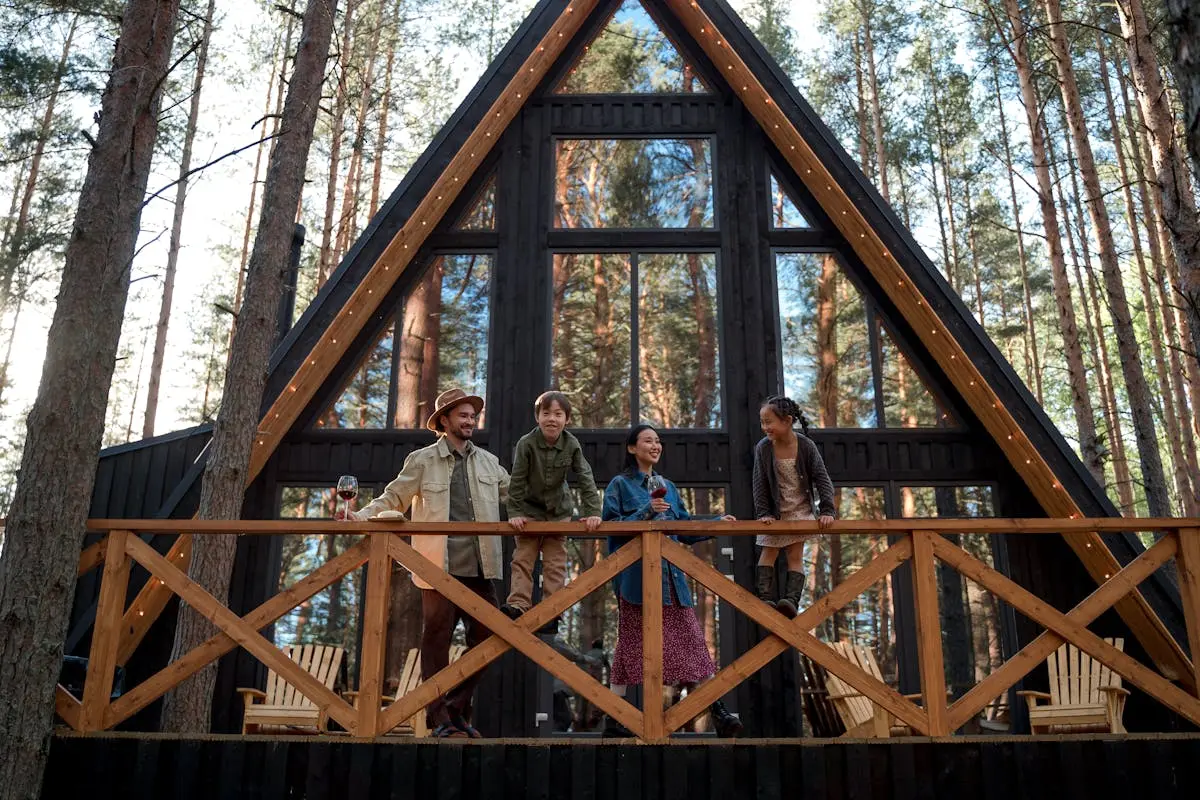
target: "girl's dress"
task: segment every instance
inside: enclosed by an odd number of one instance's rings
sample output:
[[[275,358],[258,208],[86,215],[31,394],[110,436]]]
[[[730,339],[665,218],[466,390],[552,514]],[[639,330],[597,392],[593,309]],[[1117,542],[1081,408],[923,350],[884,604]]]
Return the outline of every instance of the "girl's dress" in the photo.
[[[663,584],[663,683],[669,685],[699,683],[713,675],[716,667],[706,643],[700,622],[695,613],[685,574],[677,567],[664,560],[662,564]],[[642,652],[641,565],[639,561],[625,570],[614,580],[618,601],[618,638],[610,672],[610,684],[615,685],[636,685],[642,683]],[[611,481],[605,492],[603,520],[646,521],[653,517],[644,473],[622,473]],[[666,481],[668,493],[665,498],[671,507],[659,519],[691,519],[673,483]],[[609,536],[609,553],[613,552],[628,541],[628,537]],[[672,535],[673,540],[686,544],[693,544],[711,537],[683,537]]]
[[[779,493],[779,504],[780,520],[787,521],[810,520],[815,519],[808,493],[802,488],[795,460],[775,458],[774,467]],[[785,533],[783,534],[759,534],[756,538],[756,543],[762,547],[780,548],[804,541],[813,535],[805,533]]]

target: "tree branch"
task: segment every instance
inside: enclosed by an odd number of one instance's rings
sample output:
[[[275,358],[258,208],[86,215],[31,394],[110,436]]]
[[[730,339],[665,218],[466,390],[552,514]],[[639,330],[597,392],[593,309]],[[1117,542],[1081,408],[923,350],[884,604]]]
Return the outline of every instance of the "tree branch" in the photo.
[[[281,135],[282,131],[263,137],[255,141],[224,154],[202,165],[191,169],[174,181],[162,187],[145,199],[142,204],[142,209],[163,193],[179,184],[180,182],[185,181],[192,175],[215,165],[228,158],[241,153],[262,143]]]

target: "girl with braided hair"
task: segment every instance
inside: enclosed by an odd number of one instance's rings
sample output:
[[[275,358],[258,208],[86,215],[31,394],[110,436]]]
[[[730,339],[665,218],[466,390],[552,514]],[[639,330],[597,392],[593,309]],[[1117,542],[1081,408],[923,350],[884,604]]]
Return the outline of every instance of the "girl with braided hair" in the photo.
[[[807,421],[796,403],[783,395],[768,397],[760,408],[760,425],[765,437],[756,445],[754,453],[753,492],[756,518],[769,525],[777,519],[788,521],[818,519],[820,529],[828,527],[835,518],[833,485],[816,445],[807,435]],[[805,581],[803,561],[803,542],[813,534],[804,533],[760,534],[756,541],[761,548],[756,575],[757,595],[789,617],[797,615]],[[775,602],[775,565],[780,549],[786,551],[787,573],[781,597]]]

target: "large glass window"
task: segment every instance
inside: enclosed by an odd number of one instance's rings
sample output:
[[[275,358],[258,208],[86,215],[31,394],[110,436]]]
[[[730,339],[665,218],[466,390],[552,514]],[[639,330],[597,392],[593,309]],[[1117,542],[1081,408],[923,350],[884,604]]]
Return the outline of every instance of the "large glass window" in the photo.
[[[873,428],[877,423],[868,320],[866,307],[859,291],[845,276],[835,254],[827,252],[777,253],[775,260],[782,336],[785,392],[808,411],[818,427]]]
[[[633,229],[676,228],[702,229],[714,227],[711,144],[707,139],[563,139],[556,143],[555,227],[563,229],[614,228]]]
[[[571,395],[578,405],[577,425],[587,428],[621,428],[644,419],[664,428],[710,428],[722,425],[715,253],[558,253],[553,260],[552,386]]]
[[[626,0],[616,11],[600,34],[587,47],[555,92],[567,94],[592,93],[686,93],[707,91],[690,64],[686,63],[675,46],[656,24],[639,0]]]
[[[796,203],[785,189],[773,171],[770,176],[771,182],[771,227],[775,229],[809,229],[811,225]]]
[[[775,258],[785,392],[800,404],[817,426],[826,428],[921,427],[945,427],[954,423],[950,412],[925,383],[886,326],[846,274],[835,252],[776,252]]]
[[[363,571],[359,569],[349,573],[287,613],[275,623],[275,644],[280,645],[305,644],[334,644],[344,648],[349,674],[355,674],[357,650],[359,611],[363,586]],[[359,535],[310,535],[298,534],[281,537],[281,556],[278,589],[284,591],[355,544],[360,539]],[[333,487],[285,486],[280,488],[280,519],[331,519],[340,502]],[[355,504],[360,508],[375,497],[375,488],[362,486]]]
[[[489,348],[490,296],[494,258],[489,254],[458,254],[438,256],[401,306],[396,319],[359,365],[343,392],[318,418],[316,427],[346,429],[381,428],[422,429],[441,388],[457,385],[470,393],[485,397]]]

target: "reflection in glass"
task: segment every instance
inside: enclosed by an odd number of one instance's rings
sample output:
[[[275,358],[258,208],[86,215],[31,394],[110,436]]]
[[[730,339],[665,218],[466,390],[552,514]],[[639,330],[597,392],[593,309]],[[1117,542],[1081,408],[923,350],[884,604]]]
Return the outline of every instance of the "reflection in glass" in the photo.
[[[399,349],[398,372],[394,377],[397,401],[393,425],[397,428],[422,428],[439,392],[450,385],[460,387],[468,393],[486,397],[487,362],[489,349],[490,295],[493,256],[484,254],[438,256],[404,303]]]
[[[576,404],[573,424],[586,428],[618,428],[627,426],[630,420],[631,272],[629,254],[571,254],[555,254],[553,264],[552,387],[568,394]]]
[[[892,580],[890,575],[872,586],[819,626],[814,633],[825,642],[846,641],[871,648],[885,678],[896,676],[895,645],[896,638],[894,621]],[[819,597],[830,591],[885,550],[889,544],[886,535],[859,535],[825,536],[809,539],[805,546],[805,558],[809,581],[810,597]],[[839,518],[849,520],[880,520],[886,517],[884,487],[837,486],[834,495]]]
[[[782,340],[785,392],[799,403],[816,426],[852,428],[873,427],[877,425],[866,310],[861,295],[844,274],[834,253],[777,253],[775,257]]]
[[[939,561],[937,573],[945,665],[948,688],[956,699],[1003,663],[999,603],[993,594],[949,566]],[[951,517],[970,518],[995,516],[993,487],[984,485],[956,486],[901,486],[901,510],[904,517]],[[990,567],[994,567],[991,537],[984,534],[946,534],[947,539]]]
[[[473,201],[470,207],[456,226],[457,230],[476,231],[490,231],[495,230],[496,196],[496,186],[494,175],[488,181]]]
[[[690,65],[685,63],[676,47],[661,30],[637,0],[626,0],[617,10],[604,29],[587,48],[555,92],[567,94],[592,93],[616,94],[625,93],[686,93],[707,91]]]
[[[664,428],[719,428],[722,420],[719,386],[719,347],[716,322],[717,316],[716,255],[711,253],[645,254],[639,256],[639,405],[641,418]]]
[[[953,423],[948,411],[940,406],[936,398],[913,368],[907,357],[897,345],[884,324],[880,320],[879,327],[885,427],[937,427]]]
[[[587,228],[714,228],[711,147],[708,139],[574,139],[558,141],[556,147],[555,227],[564,229]]]
[[[359,606],[363,584],[363,572],[360,568],[349,573],[287,613],[276,622],[274,640],[277,645],[320,643],[340,645],[344,648],[348,671],[354,674],[358,637]],[[301,535],[280,536],[281,555],[278,589],[284,591],[326,563],[350,548],[360,539],[359,535]],[[279,517],[283,519],[331,519],[338,500],[333,486],[315,487],[285,486],[281,488]],[[360,507],[374,498],[376,491],[371,487],[361,487],[356,505]]]
[[[785,190],[773,171],[771,177],[771,227],[775,229],[809,229],[811,225]]]
[[[316,428],[375,429],[386,427],[394,338],[394,325],[390,325],[383,336],[370,350],[365,360],[355,372],[343,393],[316,421]]]

